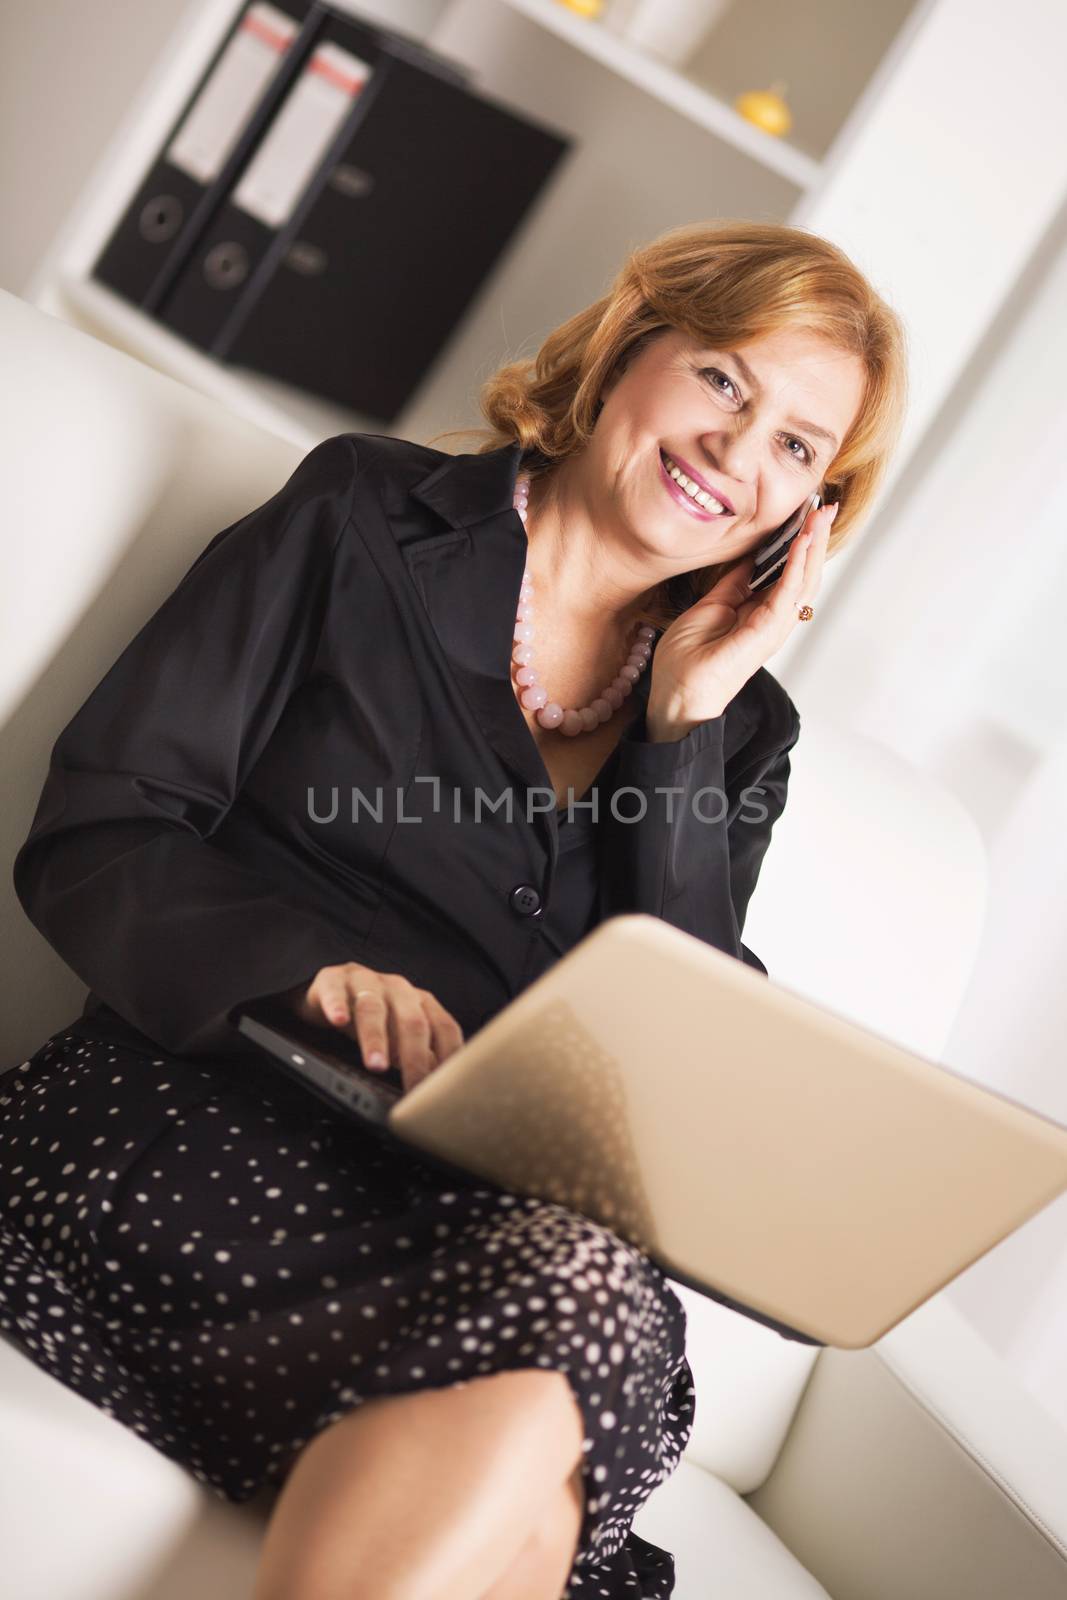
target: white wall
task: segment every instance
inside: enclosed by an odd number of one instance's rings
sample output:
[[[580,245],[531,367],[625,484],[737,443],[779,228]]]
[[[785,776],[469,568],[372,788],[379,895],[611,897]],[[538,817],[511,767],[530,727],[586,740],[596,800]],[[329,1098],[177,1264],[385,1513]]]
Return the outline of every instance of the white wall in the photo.
[[[188,6],[188,0],[107,0],[107,4],[86,4],[84,0],[38,0],[32,7],[4,0],[0,8],[0,213],[6,221],[0,233],[0,285],[19,295],[98,158],[120,122],[143,74],[154,65]]]
[[[1067,839],[1062,828],[1067,811],[1067,738],[1044,754],[995,829],[990,856],[990,914],[967,996],[949,1044],[948,1057],[968,1075],[1067,1125],[1067,995],[1062,984],[1067,953]],[[1067,1427],[1067,1195],[1062,1195],[967,1271],[948,1291],[956,1304],[1007,1357],[1034,1393]],[[1066,652],[1062,636],[1042,653],[1059,669],[1056,681],[1063,684]],[[1061,568],[1067,576],[1067,553],[1061,552]]]

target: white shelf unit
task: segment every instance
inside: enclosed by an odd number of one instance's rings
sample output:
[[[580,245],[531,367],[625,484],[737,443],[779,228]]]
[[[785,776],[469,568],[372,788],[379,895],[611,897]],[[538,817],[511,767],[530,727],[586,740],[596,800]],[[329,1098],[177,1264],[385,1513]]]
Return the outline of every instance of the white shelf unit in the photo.
[[[759,129],[727,104],[686,75],[641,52],[604,24],[584,19],[555,0],[506,0],[506,4],[639,89],[703,130],[806,191],[818,184],[820,163],[786,141]]]

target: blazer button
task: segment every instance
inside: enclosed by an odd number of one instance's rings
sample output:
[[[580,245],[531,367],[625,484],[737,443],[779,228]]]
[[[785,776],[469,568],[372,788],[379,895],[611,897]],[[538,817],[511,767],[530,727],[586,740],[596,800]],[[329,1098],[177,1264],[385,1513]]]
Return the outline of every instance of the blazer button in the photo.
[[[509,899],[512,909],[517,915],[524,916],[536,915],[541,909],[541,897],[536,888],[528,884],[521,884],[512,889]]]

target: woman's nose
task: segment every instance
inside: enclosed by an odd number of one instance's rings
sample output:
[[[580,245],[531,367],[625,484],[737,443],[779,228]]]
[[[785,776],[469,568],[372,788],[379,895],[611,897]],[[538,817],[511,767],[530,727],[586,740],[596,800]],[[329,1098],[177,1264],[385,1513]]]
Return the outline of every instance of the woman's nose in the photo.
[[[757,475],[754,446],[749,438],[724,439],[720,437],[713,445],[706,443],[703,458],[710,474],[715,475],[722,479],[724,488],[735,488],[740,491],[753,484]]]

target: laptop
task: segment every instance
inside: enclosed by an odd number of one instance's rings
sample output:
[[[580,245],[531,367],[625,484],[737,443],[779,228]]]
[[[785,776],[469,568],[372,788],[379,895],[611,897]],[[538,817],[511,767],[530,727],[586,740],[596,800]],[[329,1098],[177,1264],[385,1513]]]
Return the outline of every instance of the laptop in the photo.
[[[596,1220],[641,1250],[670,1277],[800,1342],[854,1349],[869,1346],[1067,1188],[1067,1126],[913,1053],[777,983],[735,958],[647,913],[631,913],[605,920],[406,1094],[395,1066],[384,1075],[363,1067],[357,1041],[333,1028],[306,1026],[274,1000],[253,1002],[236,1017],[236,1026],[278,1066],[342,1113],[453,1175],[561,1204]]]

